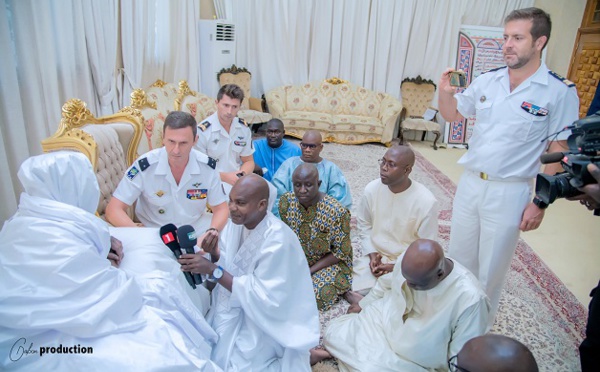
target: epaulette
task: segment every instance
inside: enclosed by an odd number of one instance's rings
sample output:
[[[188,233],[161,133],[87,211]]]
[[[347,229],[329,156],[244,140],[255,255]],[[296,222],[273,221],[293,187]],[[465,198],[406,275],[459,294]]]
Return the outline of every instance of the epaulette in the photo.
[[[550,75],[559,80],[569,87],[575,87],[575,83],[569,80],[553,71],[550,70],[548,71]]]
[[[146,170],[150,165],[150,164],[147,157],[145,157],[138,160],[138,164],[142,172]]]
[[[214,158],[210,157],[208,157],[207,164],[209,166],[213,169],[217,169],[216,168],[217,161]]]
[[[200,124],[198,124],[198,128],[203,132],[212,125],[211,124],[209,121],[205,121]]]
[[[481,74],[485,74],[485,73],[497,71],[501,69],[508,67],[506,66],[503,66],[495,68],[488,70],[487,70],[481,73]]]
[[[243,125],[247,127],[248,127],[248,125],[245,121],[244,119],[238,117],[238,121]]]

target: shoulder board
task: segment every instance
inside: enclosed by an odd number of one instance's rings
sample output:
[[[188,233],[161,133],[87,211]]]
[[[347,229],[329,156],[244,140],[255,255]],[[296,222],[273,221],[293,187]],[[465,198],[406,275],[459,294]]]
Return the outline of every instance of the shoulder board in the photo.
[[[241,122],[239,123],[247,127],[248,125],[245,121],[244,119],[238,117],[238,121]]]
[[[209,121],[205,121],[200,124],[198,124],[198,128],[203,132],[212,125],[211,124]]]
[[[211,157],[207,157],[208,159],[207,161],[207,165],[211,167],[212,169],[216,169],[216,165],[217,161],[213,158]]]
[[[485,74],[485,73],[497,71],[502,69],[506,68],[506,66],[503,66],[495,68],[488,70],[487,70],[481,73],[481,74]]]
[[[145,157],[138,160],[138,165],[140,169],[142,172],[146,170],[150,165],[150,164],[147,157]]]
[[[573,82],[560,75],[553,71],[549,70],[549,74],[555,78],[559,80],[569,87],[573,87],[576,85]]]

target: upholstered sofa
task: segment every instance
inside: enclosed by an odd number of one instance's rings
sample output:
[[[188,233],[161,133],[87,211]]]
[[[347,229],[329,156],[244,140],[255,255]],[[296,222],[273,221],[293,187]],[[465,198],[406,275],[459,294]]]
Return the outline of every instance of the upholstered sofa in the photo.
[[[131,94],[131,100],[130,107],[141,111],[144,127],[144,132],[138,148],[138,154],[140,155],[152,149],[162,147],[162,130],[166,116],[173,110],[179,110],[190,113],[199,122],[211,115],[216,111],[215,99],[191,90],[185,80],[180,81],[177,87],[172,83],[166,83],[160,80],[158,80],[146,89],[135,89]]]
[[[101,194],[97,210],[97,214],[102,217],[113,193],[129,166],[135,161],[143,127],[141,114],[139,110],[126,107],[114,114],[98,118],[94,117],[87,108],[85,102],[78,99],[71,99],[62,106],[62,118],[55,134],[43,140],[41,144],[44,152],[66,150],[79,151],[88,157],[96,174]],[[128,212],[133,216],[133,211]]]
[[[397,131],[397,120],[402,108],[401,102],[396,98],[386,93],[376,92],[350,83],[340,79],[335,78],[327,80],[311,82],[301,85],[290,85],[279,87],[267,92],[266,97],[268,108],[273,117],[282,120],[285,126],[286,134],[300,139],[306,131],[313,129],[318,130],[322,133],[324,141],[351,144],[356,144],[370,142],[380,142],[389,146]]]

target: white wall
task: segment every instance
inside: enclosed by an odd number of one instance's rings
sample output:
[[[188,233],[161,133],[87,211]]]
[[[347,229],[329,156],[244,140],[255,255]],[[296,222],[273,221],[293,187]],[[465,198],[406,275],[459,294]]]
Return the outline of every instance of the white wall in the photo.
[[[578,28],[580,27],[587,0],[536,0],[534,6],[542,9],[550,14],[552,22],[552,30],[550,40],[547,47],[547,52],[546,63],[548,68],[556,72],[561,75],[566,76],[568,72],[570,61],[576,38]]]

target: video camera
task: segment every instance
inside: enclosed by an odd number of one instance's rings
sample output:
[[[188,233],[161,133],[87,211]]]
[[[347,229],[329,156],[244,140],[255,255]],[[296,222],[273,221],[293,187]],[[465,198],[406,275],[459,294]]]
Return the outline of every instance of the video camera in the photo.
[[[587,164],[592,163],[600,167],[600,112],[577,121],[564,130],[570,129],[572,133],[566,140],[570,151],[545,154],[540,157],[540,161],[544,164],[560,162],[565,171],[552,176],[541,173],[537,175],[536,184],[536,196],[543,202],[549,205],[559,198],[571,197],[583,194],[577,188],[597,182],[587,169]]]

